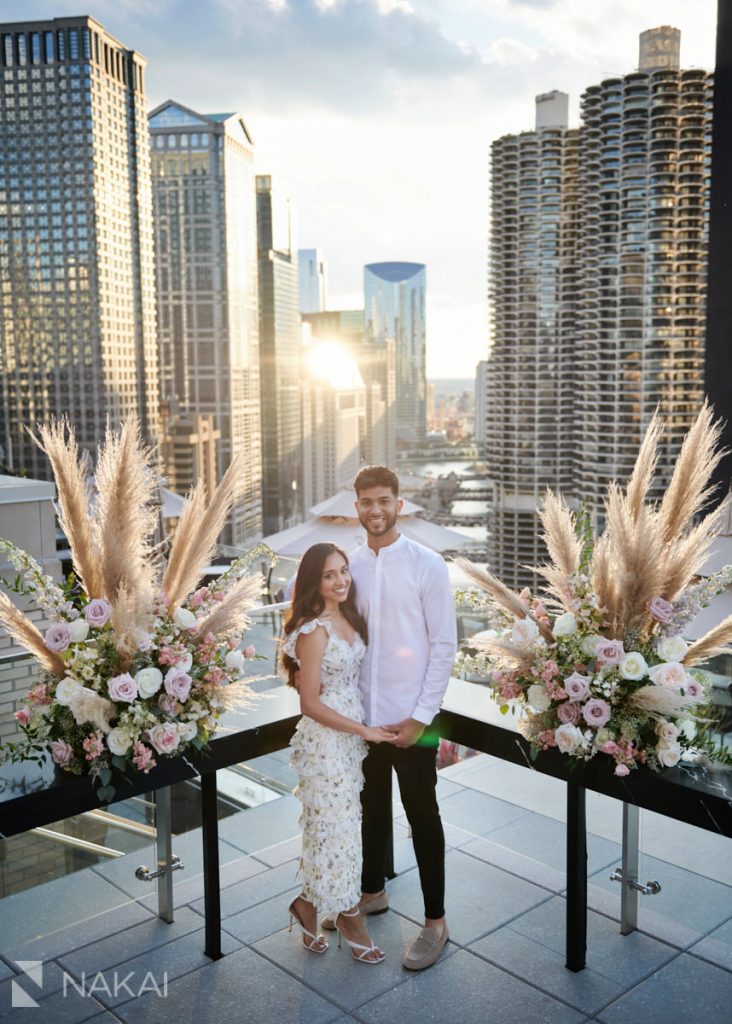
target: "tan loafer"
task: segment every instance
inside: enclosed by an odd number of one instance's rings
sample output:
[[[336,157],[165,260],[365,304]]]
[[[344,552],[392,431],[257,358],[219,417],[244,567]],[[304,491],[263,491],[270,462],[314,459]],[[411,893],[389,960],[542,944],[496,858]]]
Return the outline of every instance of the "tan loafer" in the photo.
[[[422,970],[432,965],[439,957],[448,940],[449,936],[447,925],[443,926],[442,932],[439,936],[433,929],[425,927],[421,929],[420,933],[410,946],[402,962],[403,967],[413,971]]]
[[[360,903],[359,908],[362,915],[379,914],[386,912],[389,908],[389,901],[386,889],[381,892],[372,896]],[[335,916],[325,916],[321,922],[321,927],[326,930],[336,931],[335,920]]]

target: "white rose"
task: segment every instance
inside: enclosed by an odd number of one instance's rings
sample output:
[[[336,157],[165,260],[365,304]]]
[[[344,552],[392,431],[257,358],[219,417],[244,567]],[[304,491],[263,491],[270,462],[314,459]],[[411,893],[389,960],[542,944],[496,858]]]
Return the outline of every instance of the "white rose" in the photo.
[[[645,676],[648,672],[648,666],[643,656],[638,652],[631,651],[627,653],[620,663],[619,668],[623,678],[631,680],[639,680]]]
[[[161,687],[163,679],[163,674],[159,669],[153,666],[149,666],[139,670],[134,677],[136,682],[139,696],[146,698],[153,696]]]
[[[225,659],[226,667],[231,671],[243,671],[245,660],[243,654],[240,650],[235,650],[227,652]]]
[[[679,688],[685,685],[687,678],[687,674],[683,665],[673,662],[664,662],[664,663],[654,666],[649,671],[649,676],[655,685],[663,687],[668,687]]]
[[[55,699],[60,704],[68,707],[83,690],[82,684],[76,680],[70,677],[64,677],[58,684],[55,691]]]
[[[122,728],[113,728],[108,734],[106,739],[107,745],[112,754],[122,756],[129,750],[132,744],[132,739],[128,733]]]
[[[680,636],[664,637],[658,641],[657,648],[658,656],[664,661],[678,663],[682,662],[688,650],[688,646],[685,640]]]
[[[149,741],[158,754],[165,754],[174,752],[180,744],[180,737],[177,725],[170,722],[166,722],[156,725],[148,731]]]
[[[175,667],[180,669],[185,672],[188,673],[192,666],[193,659],[191,653],[187,652],[184,658],[180,661],[178,661]]]
[[[89,625],[83,618],[78,618],[68,624],[71,634],[71,641],[74,643],[78,643],[84,641],[88,637],[89,631]]]
[[[197,722],[194,721],[190,722],[183,722],[178,724],[178,729],[181,741],[186,742],[190,741],[196,737],[198,730]]]
[[[555,731],[555,737],[557,746],[562,753],[573,754],[581,744],[583,736],[581,730],[576,726],[569,724],[562,724]]]
[[[583,654],[590,658],[595,656],[596,652],[597,643],[604,638],[597,634],[590,634],[581,641],[580,647]]]
[[[546,691],[545,687],[539,684],[533,684],[528,689],[528,702],[535,711],[540,712],[547,711],[551,704],[551,701]]]
[[[523,646],[530,644],[536,637],[539,631],[535,622],[527,617],[516,621],[513,625],[511,635],[513,642],[518,645]]]
[[[193,612],[180,606],[174,613],[173,618],[177,625],[183,629],[191,629],[197,626],[198,620]]]
[[[681,754],[680,748],[678,744],[669,744],[659,743],[656,748],[656,753],[660,764],[665,767],[672,767],[678,764]]]
[[[577,622],[576,617],[573,613],[568,611],[559,616],[555,619],[552,631],[555,636],[568,636],[574,634],[577,629]]]

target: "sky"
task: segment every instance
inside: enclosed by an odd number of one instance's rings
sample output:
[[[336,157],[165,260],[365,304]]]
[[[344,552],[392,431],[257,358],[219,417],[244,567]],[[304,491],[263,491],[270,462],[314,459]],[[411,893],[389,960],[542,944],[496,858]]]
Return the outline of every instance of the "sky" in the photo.
[[[363,264],[393,259],[427,264],[427,368],[429,377],[473,377],[477,361],[488,356],[489,340],[487,277],[490,142],[501,135],[533,128],[535,94],[557,89],[570,93],[570,124],[577,125],[581,89],[610,75],[627,73],[637,65],[638,33],[664,23],[681,29],[681,66],[713,68],[716,0],[465,0],[87,0],[23,0],[0,0],[0,21],[90,14],[126,46],[139,51],[149,60],[146,89],[151,108],[170,98],[201,112],[240,111],[254,140],[258,173],[270,173],[296,203],[299,247],[321,249],[329,265],[329,308],[361,307]]]

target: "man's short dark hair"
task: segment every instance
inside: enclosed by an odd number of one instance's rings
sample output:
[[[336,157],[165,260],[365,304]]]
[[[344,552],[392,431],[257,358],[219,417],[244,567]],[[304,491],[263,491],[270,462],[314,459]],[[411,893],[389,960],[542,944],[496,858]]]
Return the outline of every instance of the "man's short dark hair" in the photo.
[[[357,496],[364,490],[380,486],[389,487],[397,498],[399,494],[399,480],[396,474],[391,470],[384,466],[368,466],[362,468],[355,478],[353,486]]]

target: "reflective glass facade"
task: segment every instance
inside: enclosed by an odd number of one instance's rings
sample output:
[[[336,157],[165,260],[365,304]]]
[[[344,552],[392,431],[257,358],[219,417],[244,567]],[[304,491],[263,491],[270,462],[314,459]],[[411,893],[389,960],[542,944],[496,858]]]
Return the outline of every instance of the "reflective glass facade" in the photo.
[[[261,175],[256,177],[258,241],[259,305],[259,341],[260,345],[263,481],[263,509],[264,531],[267,536],[293,525],[302,520],[303,502],[301,363],[302,336],[299,310],[297,253],[294,247],[293,215],[290,200],[273,189],[271,176]]]
[[[244,458],[231,517],[224,535],[225,543],[240,547],[262,535],[261,487],[262,479],[259,395],[259,361],[256,226],[253,146],[239,114],[202,115],[170,101],[153,111],[149,117],[155,221],[161,398],[177,402],[182,413],[210,416],[220,436],[216,443],[217,478],[221,478],[234,455],[242,451]]]
[[[368,264],[364,269],[365,329],[367,343],[379,346],[394,342],[395,384],[394,420],[396,437],[410,442],[425,437],[426,426],[426,268],[423,264],[398,262]]]
[[[110,416],[113,422],[133,413],[140,417],[144,433],[151,441],[158,437],[157,354],[155,335],[154,270],[149,150],[144,93],[144,58],[120,45],[92,18],[61,18],[48,22],[0,24],[0,366],[0,442],[11,465],[41,479],[49,473],[46,457],[33,445],[24,428],[55,415],[68,414],[81,443],[93,452]]]

